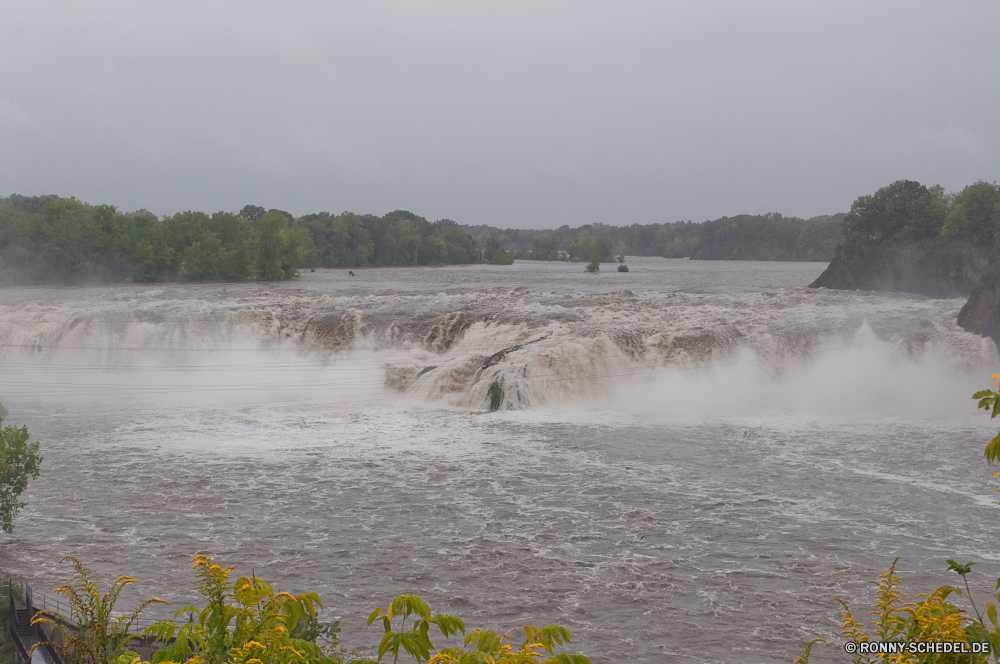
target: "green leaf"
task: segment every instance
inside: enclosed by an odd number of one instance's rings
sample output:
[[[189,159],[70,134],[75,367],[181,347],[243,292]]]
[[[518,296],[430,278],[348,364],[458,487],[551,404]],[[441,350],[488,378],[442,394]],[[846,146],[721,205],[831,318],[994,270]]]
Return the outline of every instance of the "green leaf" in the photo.
[[[545,660],[544,660],[543,664],[592,664],[590,659],[588,657],[581,655],[573,655],[565,653],[561,653]]]
[[[984,454],[989,464],[991,464],[1000,457],[1000,432],[998,435],[991,440],[990,440],[985,449]]]
[[[456,616],[445,614],[437,614],[433,620],[438,626],[446,638],[459,632],[465,635],[465,628],[464,621],[460,618]]]
[[[952,559],[948,559],[945,561],[949,564],[948,571],[954,571],[963,576],[972,572],[971,567],[977,563],[971,562],[964,565],[958,563]]]
[[[421,658],[421,649],[415,638],[410,634],[400,634],[402,646],[406,652],[419,661]]]
[[[967,638],[973,641],[993,641],[992,635],[983,628],[980,624],[974,622],[965,627]]]
[[[431,618],[430,606],[417,595],[405,595],[407,606],[412,612],[417,614],[426,620]]]
[[[388,630],[383,637],[379,645],[378,650],[378,661],[381,661],[385,653],[389,648],[393,640],[394,634]]]
[[[986,611],[987,615],[990,619],[993,625],[996,630],[998,627],[997,609],[995,604],[991,603],[987,605]]]
[[[367,626],[371,626],[371,625],[378,616],[385,611],[381,608],[377,608],[369,615],[367,622]]]

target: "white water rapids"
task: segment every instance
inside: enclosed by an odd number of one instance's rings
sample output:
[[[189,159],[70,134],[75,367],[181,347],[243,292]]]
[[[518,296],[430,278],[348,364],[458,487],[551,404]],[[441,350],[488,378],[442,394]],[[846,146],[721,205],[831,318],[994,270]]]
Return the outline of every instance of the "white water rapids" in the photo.
[[[993,341],[963,332],[954,322],[962,300],[805,289],[825,265],[804,263],[737,263],[635,258],[628,273],[585,274],[581,265],[519,262],[509,267],[478,266],[309,272],[283,284],[113,286],[0,289],[0,400],[43,446],[42,477],[29,487],[13,536],[5,536],[1,564],[48,591],[68,576],[60,557],[74,554],[106,578],[127,572],[141,581],[126,601],[154,595],[182,604],[193,600],[189,559],[200,552],[273,581],[284,591],[318,590],[332,616],[342,616],[344,644],[372,651],[379,634],[363,629],[368,612],[402,592],[418,593],[437,611],[460,614],[471,628],[560,623],[574,631],[572,649],[601,662],[773,662],[792,660],[811,637],[824,637],[813,662],[842,660],[837,597],[866,614],[875,577],[898,556],[909,597],[949,582],[944,559],[976,560],[978,579],[1000,575],[995,484],[981,451],[997,429],[969,397],[998,369]],[[503,387],[502,410],[489,413],[488,386],[495,381]],[[484,360],[500,350],[548,335],[484,368]]]

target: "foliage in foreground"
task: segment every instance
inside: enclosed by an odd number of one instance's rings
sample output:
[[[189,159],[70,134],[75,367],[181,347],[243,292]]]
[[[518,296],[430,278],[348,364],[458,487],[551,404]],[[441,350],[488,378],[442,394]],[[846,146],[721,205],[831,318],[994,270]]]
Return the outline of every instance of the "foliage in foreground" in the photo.
[[[323,606],[315,591],[294,596],[286,592],[276,593],[271,585],[254,576],[233,578],[233,568],[222,568],[207,556],[199,555],[193,559],[197,580],[194,587],[208,603],[203,609],[192,606],[181,607],[175,614],[175,618],[189,613],[196,618],[191,622],[179,625],[172,621],[161,621],[146,629],[145,634],[165,643],[175,639],[172,644],[154,654],[153,662],[184,662],[188,664],[222,664],[226,662],[239,662],[247,664],[292,664],[296,662],[314,662],[320,664],[333,664],[336,660],[323,654],[316,642],[294,637],[293,631],[300,624],[307,624],[316,618],[316,610]]]
[[[44,458],[39,453],[39,442],[29,442],[29,433],[26,425],[20,428],[10,425],[3,427],[3,417],[0,415],[0,528],[7,533],[12,533],[14,516],[26,505],[18,499],[27,487],[30,480],[38,478],[40,465]]]
[[[294,596],[286,592],[275,592],[271,585],[254,576],[237,576],[232,567],[224,568],[202,554],[192,560],[196,574],[195,588],[207,602],[204,608],[185,606],[176,611],[174,617],[190,616],[190,622],[159,621],[145,630],[144,636],[168,645],[153,655],[153,664],[341,664],[349,658],[338,642],[339,622],[320,623],[317,612],[324,607],[314,591]],[[487,629],[467,632],[463,621],[454,615],[432,614],[428,605],[415,594],[396,597],[387,609],[378,608],[368,617],[368,626],[379,621],[385,630],[375,661],[355,654],[353,664],[376,664],[408,658],[424,664],[591,664],[587,656],[555,652],[572,638],[569,630],[559,626],[523,626],[524,640],[515,648],[510,631],[501,635]],[[137,653],[128,649],[129,642],[140,637],[128,632],[143,610],[158,599],[145,600],[130,615],[114,617],[114,606],[122,590],[136,579],[121,575],[102,593],[92,572],[73,557],[68,557],[75,569],[72,579],[56,591],[69,599],[76,628],[65,626],[54,613],[40,612],[34,622],[47,623],[62,634],[65,644],[60,647],[68,664],[144,664]],[[432,626],[447,639],[462,633],[462,645],[437,649],[431,640]],[[323,646],[317,642],[327,636]]]
[[[869,613],[875,616],[870,632],[862,621],[857,620],[846,603],[838,599],[844,609],[841,634],[849,640],[858,643],[875,641],[932,642],[968,643],[968,649],[981,642],[990,642],[994,655],[1000,651],[1000,630],[997,623],[997,594],[991,596],[982,614],[978,610],[967,578],[973,563],[961,565],[949,558],[949,571],[954,571],[962,577],[966,590],[950,585],[943,585],[930,594],[918,594],[915,602],[904,602],[900,579],[896,569],[898,557],[875,583],[877,587],[875,606]],[[856,664],[883,661],[922,663],[963,663],[976,664],[989,661],[989,653],[947,653],[919,654],[905,652],[890,654],[858,654],[852,661]],[[948,601],[952,594],[965,595],[973,610],[972,616]],[[809,662],[807,653],[800,661]],[[984,620],[990,620],[992,628]]]
[[[978,407],[987,411],[992,419],[1000,415],[1000,383],[998,383],[998,391],[989,390],[989,389],[976,392],[972,398],[978,400]],[[991,465],[1000,458],[1000,431],[996,436],[990,440],[985,449],[984,454],[989,465]],[[993,374],[990,379],[1000,381],[1000,374]],[[1000,476],[998,472],[994,477]]]
[[[571,633],[565,627],[550,625],[541,628],[529,625],[522,627],[525,638],[517,649],[512,644],[511,631],[500,635],[490,630],[476,630],[466,633],[464,622],[458,617],[445,614],[432,615],[428,604],[415,595],[403,595],[394,599],[388,610],[379,607],[368,617],[368,626],[381,621],[385,632],[379,646],[377,660],[356,660],[356,664],[379,664],[391,652],[393,663],[398,662],[401,650],[418,663],[439,664],[590,664],[590,659],[582,655],[555,652],[556,648],[570,641]],[[463,647],[449,647],[436,651],[429,635],[432,624],[446,639],[461,632],[464,636]],[[407,619],[411,621],[410,629],[406,627]]]
[[[139,657],[133,652],[128,650],[129,641],[139,637],[128,633],[135,621],[148,606],[155,602],[169,603],[155,598],[142,602],[128,615],[114,616],[114,606],[122,590],[137,579],[124,575],[119,577],[102,593],[98,582],[90,569],[86,568],[75,557],[67,556],[62,561],[70,561],[75,569],[71,580],[55,590],[66,598],[71,606],[72,617],[76,622],[75,628],[69,628],[53,613],[40,610],[31,623],[45,623],[61,634],[64,641],[62,645],[47,643],[62,650],[65,661],[75,664],[128,664]]]
[[[869,613],[875,616],[871,633],[854,616],[846,603],[838,599],[844,609],[841,634],[852,642],[882,641],[963,642],[968,644],[989,642],[994,660],[1000,662],[1000,623],[997,618],[1000,601],[1000,577],[996,581],[993,591],[982,610],[978,609],[969,580],[974,562],[963,564],[948,558],[948,570],[960,574],[965,589],[949,585],[942,586],[930,594],[917,594],[917,602],[904,603],[897,569],[898,557],[878,580],[875,607]],[[989,661],[989,654],[969,653],[916,654],[907,652],[891,654],[860,654],[852,661],[858,664],[880,661],[927,663],[964,662],[974,664]],[[983,390],[975,393],[972,398],[995,419],[1000,413],[1000,383],[997,391]],[[989,465],[1000,459],[1000,433],[987,444],[984,454]],[[970,615],[947,600],[952,594],[966,597],[972,610]],[[807,664],[812,646],[823,639],[814,639],[807,644],[801,657],[795,660],[795,664]],[[1000,381],[1000,374],[993,374],[991,380]]]

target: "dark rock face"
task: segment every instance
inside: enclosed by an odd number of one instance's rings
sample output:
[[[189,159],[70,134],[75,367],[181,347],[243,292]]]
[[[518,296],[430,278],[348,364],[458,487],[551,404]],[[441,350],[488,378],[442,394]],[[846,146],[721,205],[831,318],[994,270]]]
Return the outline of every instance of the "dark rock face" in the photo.
[[[992,338],[1000,349],[1000,248],[994,255],[990,265],[983,271],[979,284],[972,289],[969,299],[960,311],[957,322],[960,326],[968,331]]]
[[[996,282],[988,286],[982,286],[974,289],[968,301],[963,307],[958,316],[958,324],[968,331],[991,337],[996,341],[1000,341],[1000,283]]]
[[[823,287],[835,289],[853,289],[915,293],[937,298],[950,298],[968,296],[978,284],[985,268],[990,262],[991,249],[972,245],[967,241],[955,241],[929,246],[899,240],[881,243],[848,243],[840,246],[834,259],[826,270],[810,287]]]

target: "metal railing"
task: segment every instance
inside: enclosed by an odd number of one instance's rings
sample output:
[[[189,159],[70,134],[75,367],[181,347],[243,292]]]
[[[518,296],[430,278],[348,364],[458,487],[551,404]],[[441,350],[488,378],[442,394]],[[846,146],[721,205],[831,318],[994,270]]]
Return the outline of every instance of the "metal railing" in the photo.
[[[29,624],[39,611],[33,604],[33,593],[30,587],[21,579],[18,585],[18,594],[22,599],[15,602],[14,581],[9,577],[0,584],[0,596],[6,595],[9,607],[7,626],[10,638],[15,647],[15,663],[30,663],[33,649],[40,648],[43,660],[51,664],[63,664],[63,659],[56,650],[40,624]],[[26,634],[21,634],[22,617],[29,622]]]
[[[0,582],[0,597],[10,597],[12,609],[16,587],[22,602],[32,616],[39,610],[49,613],[53,613],[62,618],[70,625],[74,624],[74,617],[72,608],[67,600],[34,591],[21,577],[17,578],[8,576]],[[140,634],[148,627],[162,619],[145,618],[140,616],[133,621],[129,629],[129,633]]]

